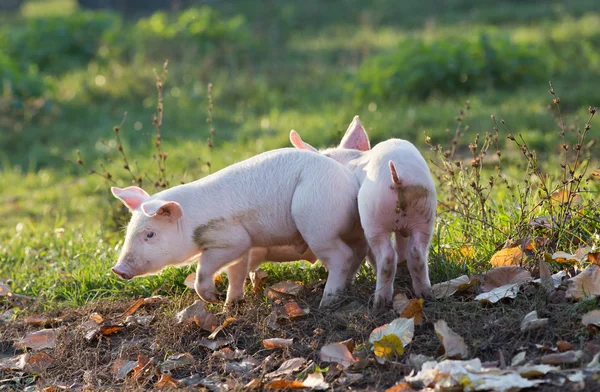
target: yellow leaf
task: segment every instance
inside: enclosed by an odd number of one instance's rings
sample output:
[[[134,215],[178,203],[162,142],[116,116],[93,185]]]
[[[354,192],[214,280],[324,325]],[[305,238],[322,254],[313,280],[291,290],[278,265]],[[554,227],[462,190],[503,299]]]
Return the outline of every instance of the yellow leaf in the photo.
[[[384,335],[382,339],[374,343],[374,354],[379,357],[387,360],[393,358],[393,357],[402,355],[404,352],[404,348],[403,344],[401,340],[398,336],[394,334]]]
[[[420,325],[423,321],[422,317],[423,305],[424,301],[421,297],[420,299],[411,299],[408,303],[404,308],[399,316],[407,319],[414,318],[414,325]]]
[[[527,257],[523,252],[520,247],[515,247],[511,248],[506,248],[501,250],[493,255],[490,261],[493,267],[520,265]]]

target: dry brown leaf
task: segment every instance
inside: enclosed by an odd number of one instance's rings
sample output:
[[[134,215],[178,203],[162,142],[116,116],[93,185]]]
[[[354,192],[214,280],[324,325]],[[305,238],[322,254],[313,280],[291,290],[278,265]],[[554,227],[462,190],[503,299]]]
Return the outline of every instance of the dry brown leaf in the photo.
[[[497,267],[490,270],[484,275],[483,282],[480,288],[481,292],[488,292],[496,288],[510,284],[522,283],[531,281],[532,277],[530,273],[522,267],[514,266],[507,266],[503,267]]]
[[[52,365],[53,360],[51,356],[43,352],[38,353],[26,353],[13,357],[0,359],[0,370],[9,370],[22,371],[26,373],[38,374],[42,372],[50,366]]]
[[[491,265],[495,267],[506,266],[520,266],[527,257],[520,247],[514,247],[512,248],[506,248],[499,251],[493,255],[490,261]]]
[[[591,252],[593,253],[588,253],[588,255],[587,256],[589,261],[595,264],[600,264],[600,252]]]
[[[58,318],[50,318],[45,316],[35,315],[33,316],[27,317],[24,321],[25,325],[36,326],[48,326],[48,325],[57,323],[62,322],[62,319]]]
[[[89,316],[90,320],[92,320],[98,324],[101,324],[104,320],[102,316],[99,313],[95,312]]]
[[[586,267],[583,271],[569,280],[568,287],[565,295],[567,299],[574,299],[576,300],[600,295],[600,266],[593,264]]]
[[[385,390],[385,392],[418,392],[410,386],[411,385],[406,382],[401,382],[403,383],[397,384]]]
[[[144,316],[128,316],[125,320],[126,325],[129,326],[137,325],[147,327],[150,325],[154,318],[154,316],[152,315],[146,315]]]
[[[151,368],[155,361],[155,357],[149,358],[144,355],[138,355],[138,357],[137,364],[133,370],[132,378],[137,379],[144,375],[147,371]]]
[[[278,390],[283,389],[307,389],[301,381],[283,379],[279,379],[275,380],[266,383],[263,387],[267,390],[271,390],[274,389]]]
[[[264,339],[263,342],[263,346],[267,349],[271,350],[277,348],[284,348],[289,347],[293,344],[293,339],[276,338],[273,338],[269,339]]]
[[[226,327],[232,323],[236,321],[237,320],[233,317],[229,317],[219,326],[213,330],[213,331],[208,337],[208,339],[214,339],[218,334],[220,332]]]
[[[235,351],[228,347],[226,347],[222,349],[214,352],[213,355],[214,357],[219,358],[230,361],[231,360],[236,360],[241,358],[245,356],[245,350],[241,350],[235,349]]]
[[[586,327],[592,326],[599,327],[600,327],[600,310],[596,309],[589,312],[585,314],[582,318],[582,324]]]
[[[339,363],[342,367],[346,368],[350,366],[357,361],[353,356],[346,344],[342,343],[331,343],[322,347],[320,351],[320,360],[326,362]]]
[[[136,366],[138,365],[138,361],[130,361],[122,359],[118,359],[111,365],[111,372],[115,378],[121,380],[126,378],[129,373],[133,371]]]
[[[101,325],[99,331],[103,336],[107,336],[115,333],[121,330],[123,326],[123,325],[119,324],[105,323]]]
[[[195,273],[191,273],[186,277],[183,284],[191,290],[195,290],[195,287],[196,273],[194,272]]]
[[[407,295],[401,292],[394,296],[393,303],[393,308],[397,313],[401,313],[409,302]]]
[[[305,316],[309,313],[309,311],[304,309],[300,308],[296,301],[292,301],[285,304],[284,308],[286,312],[289,319],[294,319]]]
[[[141,299],[136,300],[124,313],[121,317],[126,318],[132,315],[136,312],[139,307],[144,303],[144,298],[139,298]]]
[[[302,285],[294,282],[288,281],[283,281],[276,284],[265,289],[265,294],[269,300],[274,301],[280,299],[291,298],[289,297],[297,296],[302,288]]]
[[[194,357],[189,353],[183,353],[181,354],[177,354],[169,356],[161,365],[161,372],[166,373],[179,368],[195,363]]]
[[[300,369],[306,363],[306,359],[299,357],[284,361],[278,369],[264,376],[268,378],[272,378],[290,374]]]
[[[407,319],[414,318],[414,325],[420,325],[423,320],[422,316],[424,299],[421,298],[417,299],[411,299],[408,303],[404,308],[399,316]]]
[[[11,290],[11,288],[6,284],[1,281],[0,282],[0,297],[4,297],[7,296],[12,293]]]
[[[487,292],[483,292],[475,297],[475,300],[484,303],[495,303],[505,298],[516,298],[520,288],[521,283],[515,283],[513,284],[509,284],[495,288]]]
[[[160,295],[155,295],[150,297],[144,298],[143,304],[146,305],[155,305],[162,304],[170,302],[170,298]]]
[[[542,327],[548,324],[548,319],[546,318],[539,319],[536,311],[532,311],[525,316],[522,321],[520,326],[521,332],[523,332],[534,329]]]
[[[14,343],[15,348],[29,348],[33,350],[39,350],[47,348],[53,348],[55,345],[57,336],[63,329],[42,329],[42,330],[34,332],[27,334],[24,338],[19,341]]]
[[[565,364],[571,364],[579,362],[583,356],[583,352],[579,350],[580,351],[569,351],[561,353],[548,354],[541,357],[541,363],[544,364],[556,365]]]
[[[464,359],[468,357],[468,349],[463,338],[453,331],[452,331],[444,320],[438,320],[434,325],[435,333],[442,344],[447,358]]]
[[[250,278],[253,288],[254,293],[258,293],[263,289],[268,277],[268,273],[265,271],[260,269],[255,271],[251,271],[249,274]]]
[[[475,278],[471,279],[468,275],[463,275],[459,277],[448,281],[439,283],[432,285],[432,291],[435,298],[438,299],[451,296],[457,292],[463,291],[479,283],[479,279]]]
[[[590,174],[591,179],[600,180],[600,168],[596,169],[594,169]]]
[[[567,341],[559,340],[557,343],[557,348],[559,352],[565,352],[570,350],[573,349],[573,345]]]
[[[559,263],[579,263],[587,259],[588,253],[586,250],[578,249],[575,254],[571,254],[566,252],[559,251],[554,253],[552,256],[552,261]]]
[[[154,385],[156,387],[176,387],[179,385],[177,381],[173,379],[173,377],[169,374],[162,374],[160,378]]]
[[[182,323],[189,324],[193,322],[202,328],[210,332],[211,332],[216,328],[219,323],[215,315],[207,311],[204,304],[201,300],[196,300],[193,304],[181,311],[175,315],[175,319],[178,323]]]
[[[534,218],[529,221],[529,225],[533,227],[537,227],[549,229],[552,228],[552,224],[549,218],[544,216],[540,217],[538,217]]]
[[[570,198],[573,205],[580,205],[582,202],[581,196],[579,194],[573,193],[567,190],[559,190],[561,191],[556,191],[551,194],[551,197],[554,202],[559,203],[565,204],[569,203]]]
[[[213,351],[217,350],[217,349],[233,343],[233,339],[229,338],[225,339],[217,339],[211,340],[206,338],[202,338],[198,343],[199,345],[207,348]]]

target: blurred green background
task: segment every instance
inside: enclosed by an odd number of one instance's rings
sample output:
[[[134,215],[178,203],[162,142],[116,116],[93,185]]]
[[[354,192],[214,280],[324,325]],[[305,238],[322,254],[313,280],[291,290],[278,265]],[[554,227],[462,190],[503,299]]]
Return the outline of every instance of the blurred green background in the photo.
[[[491,113],[506,120],[512,131],[522,133],[531,146],[550,157],[560,151],[556,141],[557,123],[549,112],[548,80],[553,82],[568,124],[585,124],[588,105],[599,104],[600,45],[600,3],[596,0],[543,1],[531,0],[373,0],[224,0],[198,1],[0,0],[0,277],[15,279],[16,290],[36,294],[49,291],[60,298],[89,299],[109,281],[118,290],[133,286],[115,281],[108,271],[121,236],[107,182],[74,164],[79,149],[86,165],[102,173],[101,162],[119,185],[127,184],[128,174],[122,169],[113,128],[128,113],[120,132],[124,148],[138,173],[155,172],[152,117],[157,103],[154,71],[161,73],[164,60],[170,61],[164,89],[163,149],[168,152],[167,171],[170,184],[193,180],[209,173],[208,160],[213,171],[263,151],[288,145],[288,131],[294,127],[311,144],[322,147],[336,143],[355,114],[360,115],[374,143],[390,137],[407,138],[427,153],[424,132],[436,142],[447,142],[453,136],[458,108],[470,99],[469,134],[492,131]],[[214,150],[209,152],[207,85],[212,82]],[[97,268],[78,269],[78,263],[97,264]]]

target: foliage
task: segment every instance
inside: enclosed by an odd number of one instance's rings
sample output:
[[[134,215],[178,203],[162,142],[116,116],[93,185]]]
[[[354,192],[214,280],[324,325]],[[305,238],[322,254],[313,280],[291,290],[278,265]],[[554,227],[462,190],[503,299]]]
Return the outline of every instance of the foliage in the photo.
[[[409,39],[402,42],[396,50],[373,57],[362,65],[357,79],[361,87],[359,99],[376,97],[385,100],[396,99],[400,96],[425,98],[435,93],[453,94],[488,88],[508,88],[520,85],[528,85],[545,80],[552,70],[552,58],[547,48],[514,42],[508,36],[482,33],[475,37],[450,37],[437,39],[429,42],[424,39]]]

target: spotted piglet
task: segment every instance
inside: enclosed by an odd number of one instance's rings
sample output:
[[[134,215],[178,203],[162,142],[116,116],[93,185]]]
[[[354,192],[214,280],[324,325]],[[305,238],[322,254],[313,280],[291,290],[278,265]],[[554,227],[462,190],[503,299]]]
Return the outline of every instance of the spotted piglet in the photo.
[[[398,261],[406,259],[413,283],[414,292],[418,296],[430,296],[431,286],[428,274],[428,250],[432,237],[437,203],[435,186],[427,163],[414,145],[407,141],[399,139],[390,139],[380,143],[371,149],[369,139],[357,115],[348,128],[338,147],[320,151],[324,155],[341,163],[352,171],[361,184],[358,196],[358,203],[361,222],[370,248],[369,258],[373,258],[376,265],[376,282],[375,305],[383,305],[392,302],[394,280]],[[319,152],[315,148],[302,141],[297,132],[291,131],[290,140],[296,148]],[[394,249],[390,238],[393,233],[395,238]]]

